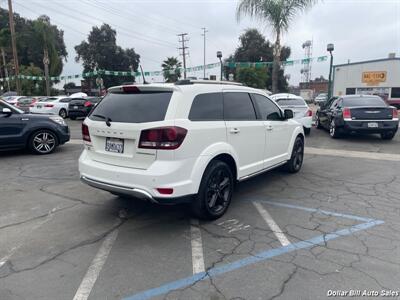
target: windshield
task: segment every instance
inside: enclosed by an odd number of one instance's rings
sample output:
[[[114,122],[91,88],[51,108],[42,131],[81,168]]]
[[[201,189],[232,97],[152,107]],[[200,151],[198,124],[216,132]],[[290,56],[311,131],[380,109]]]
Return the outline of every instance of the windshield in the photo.
[[[306,104],[304,100],[299,98],[284,98],[280,99],[276,99],[275,101],[281,106],[306,106]]]
[[[20,114],[24,113],[24,111],[19,109],[18,108],[14,106],[9,104],[5,101],[0,100],[0,108],[8,108],[12,110],[13,112],[22,113]]]

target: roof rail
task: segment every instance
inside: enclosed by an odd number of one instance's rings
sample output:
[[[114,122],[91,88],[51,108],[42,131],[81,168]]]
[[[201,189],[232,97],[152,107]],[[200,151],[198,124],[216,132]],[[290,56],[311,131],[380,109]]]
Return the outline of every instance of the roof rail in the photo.
[[[183,79],[185,80],[180,80],[175,83],[175,85],[182,85],[201,84],[213,84],[228,85],[243,86],[243,84],[241,83],[229,81],[225,81],[207,80],[201,80]]]

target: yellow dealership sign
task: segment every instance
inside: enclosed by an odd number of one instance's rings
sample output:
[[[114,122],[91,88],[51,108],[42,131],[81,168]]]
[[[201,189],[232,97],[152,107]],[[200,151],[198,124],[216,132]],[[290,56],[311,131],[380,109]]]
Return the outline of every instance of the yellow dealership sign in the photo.
[[[369,85],[373,84],[377,84],[381,82],[385,82],[386,81],[387,73],[386,71],[371,71],[369,72],[363,72],[362,75],[362,82],[367,84]]]

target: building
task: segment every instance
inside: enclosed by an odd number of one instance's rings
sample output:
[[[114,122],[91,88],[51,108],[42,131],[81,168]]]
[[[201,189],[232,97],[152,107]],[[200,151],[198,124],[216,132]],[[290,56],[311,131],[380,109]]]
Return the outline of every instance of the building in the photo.
[[[394,54],[390,54],[388,58],[365,61],[343,64],[333,66],[333,95],[340,96],[340,95],[359,94],[369,94],[378,95],[385,99],[390,104],[400,108],[400,58],[396,58]]]
[[[301,82],[299,83],[300,89],[304,90],[305,89],[309,90],[313,90],[314,97],[321,93],[327,93],[328,91],[328,80],[321,76],[322,77],[316,78],[314,79],[316,80],[311,80],[308,82]]]

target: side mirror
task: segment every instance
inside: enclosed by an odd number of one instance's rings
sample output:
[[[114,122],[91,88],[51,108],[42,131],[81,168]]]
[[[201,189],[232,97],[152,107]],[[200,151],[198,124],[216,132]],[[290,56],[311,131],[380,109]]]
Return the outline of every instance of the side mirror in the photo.
[[[285,109],[284,112],[284,117],[285,119],[289,119],[293,118],[293,111],[290,109]]]
[[[12,113],[11,109],[9,108],[3,108],[2,110],[2,114],[11,115]]]

